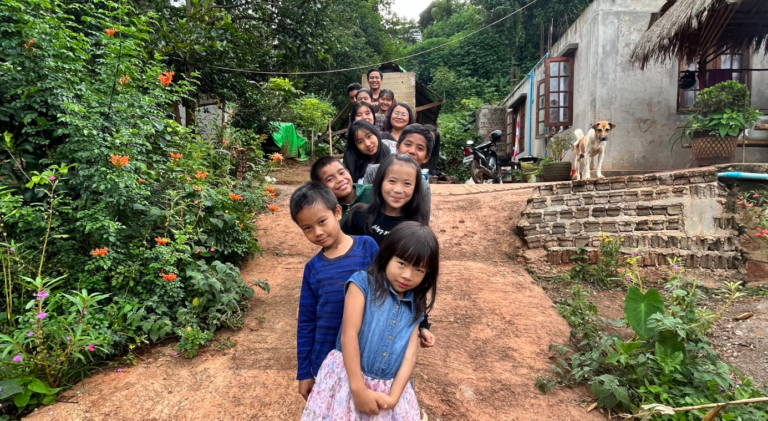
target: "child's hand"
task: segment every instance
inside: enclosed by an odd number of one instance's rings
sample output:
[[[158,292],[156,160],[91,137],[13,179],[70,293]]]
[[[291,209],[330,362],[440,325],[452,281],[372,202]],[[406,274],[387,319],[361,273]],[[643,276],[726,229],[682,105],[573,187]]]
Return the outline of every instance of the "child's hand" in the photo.
[[[423,348],[432,348],[435,344],[435,337],[428,329],[424,329],[419,332],[420,346]]]
[[[394,409],[399,401],[386,394],[380,392],[376,392],[381,398],[381,402],[386,406],[384,407],[380,407],[380,409]]]
[[[313,378],[308,379],[299,381],[299,392],[304,399],[307,400],[310,393],[314,385],[315,381]]]
[[[357,393],[353,393],[353,399],[355,407],[357,410],[367,415],[378,415],[381,409],[391,409],[384,400],[384,396],[388,396],[381,393],[375,392],[366,388]]]

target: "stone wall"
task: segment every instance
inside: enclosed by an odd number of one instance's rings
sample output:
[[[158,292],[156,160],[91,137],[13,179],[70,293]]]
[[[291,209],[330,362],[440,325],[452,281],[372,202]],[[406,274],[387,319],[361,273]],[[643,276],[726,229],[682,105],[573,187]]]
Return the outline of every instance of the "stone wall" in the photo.
[[[645,266],[665,265],[669,257],[681,257],[688,268],[737,269],[743,266],[737,229],[736,215],[730,212],[726,204],[727,190],[718,183],[717,168],[706,168],[678,172],[595,179],[544,185],[535,188],[519,225],[520,234],[530,249],[546,249],[549,264],[570,263],[577,247],[584,247],[589,252],[591,261],[596,261],[601,232],[623,242],[623,252],[628,253],[635,249],[641,249]]]
[[[489,140],[489,134],[495,130],[503,130],[505,129],[504,125],[506,113],[504,107],[485,105],[480,108],[476,113],[475,131],[485,140]]]

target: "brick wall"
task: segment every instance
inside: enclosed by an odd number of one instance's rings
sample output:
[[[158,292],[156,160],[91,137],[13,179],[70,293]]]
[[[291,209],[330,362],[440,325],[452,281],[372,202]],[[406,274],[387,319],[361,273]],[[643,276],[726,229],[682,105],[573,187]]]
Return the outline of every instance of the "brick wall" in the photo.
[[[416,76],[415,72],[406,72],[402,73],[384,73],[381,89],[389,89],[393,91],[398,102],[405,102],[413,109],[415,108]],[[362,74],[362,85],[366,88],[370,89],[370,88],[367,82],[367,74]]]
[[[480,108],[476,113],[475,131],[485,140],[488,140],[490,133],[495,130],[505,130],[504,123],[506,114],[505,107],[501,107],[485,105]]]
[[[707,168],[680,172],[594,179],[538,186],[529,200],[518,228],[521,236],[531,249],[545,249],[550,264],[569,263],[577,247],[584,247],[589,251],[591,261],[596,261],[600,232],[623,240],[623,252],[629,253],[634,249],[641,249],[643,256],[643,266],[665,265],[669,257],[681,257],[687,267],[719,269],[736,269],[743,266],[737,229],[736,215],[729,212],[726,202],[727,191],[718,183],[717,168]]]

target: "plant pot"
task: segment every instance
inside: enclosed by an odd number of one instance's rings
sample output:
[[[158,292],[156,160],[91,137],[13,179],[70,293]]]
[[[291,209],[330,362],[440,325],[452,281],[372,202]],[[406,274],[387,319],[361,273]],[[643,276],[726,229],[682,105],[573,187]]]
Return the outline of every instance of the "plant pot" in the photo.
[[[707,166],[730,163],[734,162],[738,138],[730,136],[722,138],[715,136],[711,136],[707,131],[698,131],[694,133],[691,145],[697,166]]]
[[[548,182],[561,181],[566,181],[570,180],[571,172],[571,162],[550,162],[543,164],[542,170],[542,174],[544,181]]]

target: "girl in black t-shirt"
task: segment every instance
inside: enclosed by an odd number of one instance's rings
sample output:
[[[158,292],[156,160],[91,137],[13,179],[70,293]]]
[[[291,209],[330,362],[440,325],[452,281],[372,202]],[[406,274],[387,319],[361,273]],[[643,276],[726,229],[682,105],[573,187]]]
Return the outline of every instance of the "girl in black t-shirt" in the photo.
[[[373,183],[372,201],[370,205],[358,204],[352,208],[341,230],[349,235],[366,235],[372,237],[379,245],[393,228],[403,221],[415,221],[428,226],[428,218],[421,185],[424,181],[419,166],[409,155],[390,155],[381,164]]]

